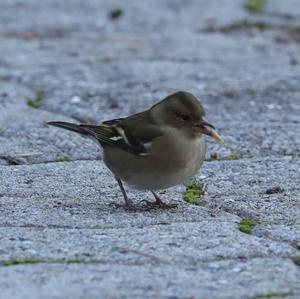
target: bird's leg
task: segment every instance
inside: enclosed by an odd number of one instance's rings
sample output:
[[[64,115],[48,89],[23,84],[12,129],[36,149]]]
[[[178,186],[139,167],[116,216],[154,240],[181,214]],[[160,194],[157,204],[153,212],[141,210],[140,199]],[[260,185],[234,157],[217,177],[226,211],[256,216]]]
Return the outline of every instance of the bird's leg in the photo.
[[[150,207],[154,208],[169,209],[177,207],[177,204],[170,204],[164,203],[156,193],[152,190],[150,190],[153,195],[155,198],[155,202],[153,202],[145,200],[146,204]]]
[[[113,204],[118,207],[121,206],[125,208],[123,209],[129,210],[136,211],[137,209],[133,204],[131,200],[128,197],[122,182],[120,179],[115,177],[116,181],[117,181],[122,193],[125,203],[124,205]]]
[[[173,208],[177,207],[177,204],[167,204],[163,202],[160,198],[155,192],[151,190],[151,192],[155,198],[156,202],[155,200],[155,204],[162,208]]]
[[[121,180],[117,178],[116,179],[117,181],[122,193],[125,203],[125,205],[129,205],[131,202],[128,197],[124,187]]]

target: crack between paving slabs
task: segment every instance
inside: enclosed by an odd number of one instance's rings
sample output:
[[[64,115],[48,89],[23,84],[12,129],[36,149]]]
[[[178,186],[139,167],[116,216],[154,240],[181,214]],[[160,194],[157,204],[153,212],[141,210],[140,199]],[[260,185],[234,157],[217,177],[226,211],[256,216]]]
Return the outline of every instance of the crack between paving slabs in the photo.
[[[95,264],[110,265],[120,265],[120,262],[114,263],[107,261],[99,259],[85,259],[76,257],[78,258],[42,259],[34,259],[30,258],[1,260],[0,263],[0,268],[4,267],[21,266],[30,266],[40,264],[60,264],[67,265],[76,264],[91,265]],[[144,257],[151,261],[155,262],[156,265],[175,266],[182,268],[182,264],[170,261],[163,258],[134,249],[129,248],[125,247],[114,248],[112,252],[116,252],[122,254],[133,254]],[[291,260],[292,256],[273,256],[253,255],[246,257],[224,257],[209,259],[201,259],[197,262],[204,264],[216,262],[236,261],[245,262],[249,261],[253,259],[258,259],[271,260],[276,259]],[[121,263],[122,265],[129,266],[144,266],[146,263]]]

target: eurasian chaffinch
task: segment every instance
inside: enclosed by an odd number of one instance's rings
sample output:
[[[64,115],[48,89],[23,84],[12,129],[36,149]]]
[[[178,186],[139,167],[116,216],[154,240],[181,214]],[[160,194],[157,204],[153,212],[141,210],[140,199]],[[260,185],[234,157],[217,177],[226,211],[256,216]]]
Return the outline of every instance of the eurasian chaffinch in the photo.
[[[164,203],[155,192],[155,190],[165,189],[184,182],[196,174],[204,161],[206,150],[204,134],[212,137],[218,142],[223,142],[222,137],[217,133],[212,125],[203,120],[205,113],[203,106],[193,95],[187,92],[180,91],[168,96],[148,110],[126,117],[105,121],[100,125],[75,124],[64,122],[48,122],[48,124],[66,129],[94,139],[103,147],[103,159],[106,165],[114,175],[121,189],[125,202],[124,206],[127,210],[136,208],[127,196],[122,181],[136,189],[151,191],[155,198],[155,202],[147,203],[153,207],[169,208],[177,205]]]

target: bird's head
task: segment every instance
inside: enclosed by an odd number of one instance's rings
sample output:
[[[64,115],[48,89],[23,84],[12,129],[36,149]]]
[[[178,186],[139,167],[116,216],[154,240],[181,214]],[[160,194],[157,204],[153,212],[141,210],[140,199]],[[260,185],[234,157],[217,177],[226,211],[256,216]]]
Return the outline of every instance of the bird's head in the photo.
[[[195,137],[204,134],[212,137],[218,142],[223,142],[223,138],[216,132],[214,126],[210,124],[204,120],[205,111],[201,103],[192,94],[187,92],[180,91],[170,95],[160,102],[151,108],[150,112],[156,122],[163,126],[167,126],[178,129],[189,136]]]

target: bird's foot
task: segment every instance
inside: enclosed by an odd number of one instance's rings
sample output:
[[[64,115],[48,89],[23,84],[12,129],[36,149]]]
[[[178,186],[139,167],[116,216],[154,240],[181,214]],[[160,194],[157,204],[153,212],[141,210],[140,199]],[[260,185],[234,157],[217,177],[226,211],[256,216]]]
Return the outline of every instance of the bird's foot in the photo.
[[[129,211],[134,212],[143,210],[140,208],[142,207],[139,207],[135,205],[131,202],[128,203],[128,202],[124,204],[123,203],[123,207],[125,211]]]
[[[154,202],[146,200],[144,200],[140,201],[146,203],[146,206],[150,209],[172,209],[177,207],[179,205],[175,204],[168,204],[161,201],[154,201]]]

